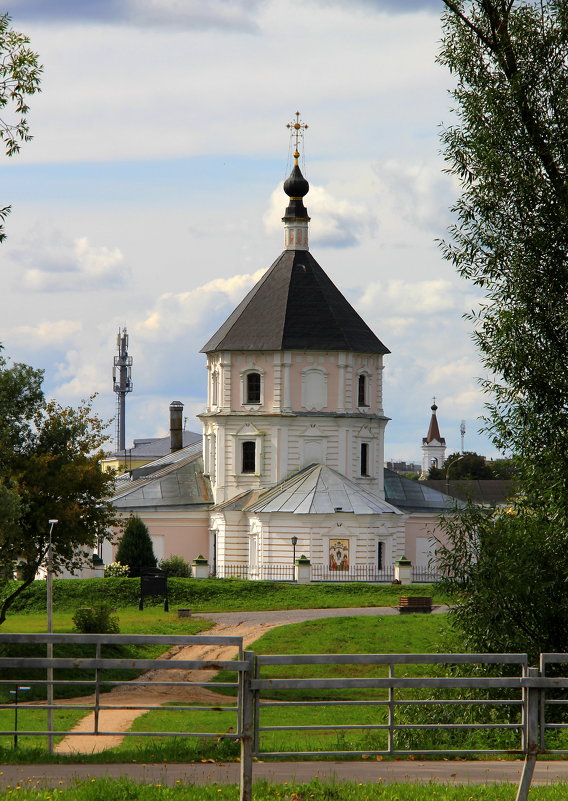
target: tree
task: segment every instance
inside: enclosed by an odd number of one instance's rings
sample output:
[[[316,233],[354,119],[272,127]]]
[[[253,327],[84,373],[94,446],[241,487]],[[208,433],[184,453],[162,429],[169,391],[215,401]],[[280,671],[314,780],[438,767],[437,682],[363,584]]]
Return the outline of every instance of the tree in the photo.
[[[463,454],[457,453],[453,453],[445,460],[443,468],[443,477],[453,480],[463,479],[476,480],[489,480],[494,478],[491,467],[484,457],[474,452],[464,452]]]
[[[29,110],[26,98],[40,91],[40,81],[43,68],[38,61],[38,55],[29,48],[29,37],[10,29],[10,18],[8,14],[0,14],[0,110],[2,115],[0,119],[0,138],[4,143],[6,155],[11,156],[20,151],[21,143],[31,140],[27,118]],[[0,208],[0,242],[5,238],[3,223],[10,212],[11,206]]]
[[[153,551],[152,541],[146,524],[137,516],[132,516],[128,521],[125,527],[123,536],[120,540],[116,554],[116,560],[122,564],[130,566],[130,577],[141,576],[141,569],[156,567],[157,561]]]
[[[101,447],[108,439],[104,432],[105,424],[92,412],[92,399],[83,402],[75,409],[45,400],[41,388],[43,372],[22,364],[10,365],[0,352],[0,568],[3,579],[0,608],[0,624],[4,622],[8,608],[34,579],[39,568],[46,565],[49,537],[49,520],[58,520],[52,531],[53,572],[78,569],[100,538],[110,537],[109,528],[117,523],[115,511],[108,499],[112,494],[114,477],[100,470]],[[24,575],[24,582],[14,587],[8,580],[19,563]]]
[[[444,576],[439,589],[457,600],[451,611],[454,625],[463,635],[465,647],[472,652],[527,653],[535,665],[541,652],[559,653],[568,652],[568,594],[564,588],[568,571],[568,554],[565,539],[555,537],[555,525],[545,515],[535,514],[521,504],[492,512],[471,505],[457,516],[444,518],[445,540],[436,550],[437,559]]]
[[[456,78],[452,93],[459,123],[444,130],[442,137],[449,172],[460,180],[462,193],[453,210],[457,219],[442,250],[461,275],[483,290],[483,303],[469,316],[474,326],[474,336],[487,376],[481,383],[488,397],[485,429],[501,452],[514,454],[519,473],[518,492],[511,513],[490,517],[470,509],[444,522],[450,547],[442,550],[442,565],[447,574],[446,587],[459,593],[454,618],[474,648],[493,650],[567,650],[568,638],[565,627],[568,536],[568,400],[566,287],[568,282],[568,8],[568,0],[445,0],[440,60]]]
[[[443,245],[444,253],[461,275],[483,289],[484,301],[470,317],[474,324],[474,337],[489,377],[481,383],[490,397],[485,427],[499,450],[520,456],[526,488],[537,504],[545,498],[553,513],[565,513],[568,469],[568,400],[566,288],[568,284],[568,91],[568,2],[559,0],[537,3],[521,0],[444,0],[443,36],[440,60],[455,77],[456,87],[452,92],[459,124],[445,129],[442,136],[449,173],[458,177],[463,191],[453,210],[458,219],[450,230],[453,240]]]

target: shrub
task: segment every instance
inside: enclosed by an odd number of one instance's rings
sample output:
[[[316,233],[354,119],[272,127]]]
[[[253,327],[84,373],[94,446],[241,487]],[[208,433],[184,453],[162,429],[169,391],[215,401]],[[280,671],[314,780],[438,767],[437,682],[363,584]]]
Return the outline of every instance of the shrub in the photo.
[[[172,577],[187,578],[191,577],[191,565],[182,557],[178,555],[171,555],[170,557],[162,559],[159,563],[159,568],[165,572],[168,577]]]
[[[112,614],[113,611],[109,605],[104,603],[88,607],[79,607],[72,618],[76,630],[81,633],[88,634],[115,634],[119,633],[119,627],[118,616]]]
[[[114,562],[105,566],[104,573],[104,578],[120,578],[129,576],[130,569],[129,565],[124,565],[119,562]]]
[[[139,577],[143,568],[155,568],[157,563],[153,550],[151,538],[147,527],[140,517],[134,516],[127,521],[124,533],[119,542],[116,554],[116,560],[130,567],[130,577]]]

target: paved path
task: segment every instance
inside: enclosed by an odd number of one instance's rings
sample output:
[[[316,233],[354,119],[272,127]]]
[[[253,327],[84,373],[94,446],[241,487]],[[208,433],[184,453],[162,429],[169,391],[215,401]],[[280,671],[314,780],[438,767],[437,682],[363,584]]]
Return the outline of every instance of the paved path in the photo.
[[[428,762],[414,761],[369,761],[343,762],[292,762],[254,763],[253,780],[263,779],[277,783],[293,781],[307,782],[316,777],[322,780],[332,780],[371,783],[382,782],[386,784],[396,782],[423,783],[433,781],[451,784],[469,784],[518,783],[522,767],[522,761],[479,761],[475,762],[455,761]],[[59,787],[84,779],[128,777],[140,783],[172,785],[178,782],[200,784],[238,784],[239,763],[139,764],[68,765],[0,765],[0,789],[18,786]],[[543,785],[568,780],[568,762],[537,762],[532,785]]]
[[[323,618],[332,618],[350,616],[372,616],[395,615],[400,614],[397,606],[382,607],[334,608],[313,609],[273,610],[269,611],[253,612],[195,613],[193,617],[209,619],[217,624],[230,625],[237,625],[243,621],[249,624],[268,625],[272,627]],[[433,607],[433,614],[444,613],[448,611],[448,606],[439,605]],[[215,630],[212,630],[206,634],[213,634]]]

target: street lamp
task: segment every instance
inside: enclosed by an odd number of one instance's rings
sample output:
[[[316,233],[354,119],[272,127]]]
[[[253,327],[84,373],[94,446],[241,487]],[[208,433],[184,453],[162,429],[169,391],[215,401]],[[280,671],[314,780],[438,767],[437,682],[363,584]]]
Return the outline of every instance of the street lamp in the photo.
[[[463,454],[448,464],[447,468],[446,469],[446,495],[449,495],[449,476],[450,468],[454,466],[456,463],[464,458],[465,454]]]
[[[48,634],[52,634],[53,630],[53,574],[52,551],[52,534],[54,526],[60,521],[51,518],[48,522],[50,526],[47,556],[47,630]],[[53,754],[53,712],[53,669],[51,663],[47,670],[47,693],[48,715],[48,751]],[[47,648],[47,656],[49,660],[53,660],[53,643],[48,641]]]
[[[293,548],[293,563],[295,566],[295,558],[296,546],[298,541],[298,537],[297,536],[293,536],[291,537],[291,541]]]
[[[31,688],[28,686],[16,686],[15,690],[10,690],[9,693],[15,695],[14,704],[14,728],[13,747],[15,751],[18,747],[18,691],[29,691]]]

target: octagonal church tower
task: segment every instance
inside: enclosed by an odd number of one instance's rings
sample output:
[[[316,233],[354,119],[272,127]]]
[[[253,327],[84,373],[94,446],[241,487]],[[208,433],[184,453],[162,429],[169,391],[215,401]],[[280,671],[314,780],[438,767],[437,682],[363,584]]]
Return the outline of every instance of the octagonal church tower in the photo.
[[[382,387],[383,355],[390,353],[324,272],[308,249],[308,213],[303,201],[310,188],[298,165],[299,152],[296,145],[293,170],[283,186],[289,200],[283,219],[285,250],[202,349],[207,356],[208,382],[207,410],[200,416],[204,427],[204,465],[211,482],[216,504],[221,504],[242,493],[271,487],[310,464],[323,464],[351,480],[362,489],[383,500],[384,431],[388,418],[383,414]]]

